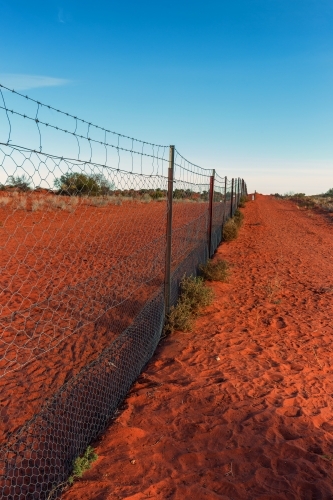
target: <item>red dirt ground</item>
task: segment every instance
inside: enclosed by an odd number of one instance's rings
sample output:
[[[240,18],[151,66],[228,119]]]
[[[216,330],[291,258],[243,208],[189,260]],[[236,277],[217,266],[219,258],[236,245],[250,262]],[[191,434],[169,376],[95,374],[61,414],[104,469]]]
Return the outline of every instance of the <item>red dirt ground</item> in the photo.
[[[333,229],[323,217],[312,212],[299,210],[289,202],[258,195],[256,201],[248,203],[245,210],[245,223],[237,240],[219,247],[215,259],[227,259],[231,266],[230,282],[212,284],[216,297],[214,302],[197,321],[195,329],[192,333],[176,333],[160,344],[153,359],[135,384],[114,422],[95,445],[99,457],[90,470],[62,496],[63,500],[141,500],[149,498],[182,500],[249,499],[262,500],[333,499],[333,363],[332,359]]]
[[[71,210],[28,210],[34,200],[43,199],[34,195],[21,195],[0,209],[0,264],[2,272],[0,286],[0,318],[2,326],[0,336],[0,371],[3,375],[0,379],[0,441],[6,441],[7,434],[16,430],[39,410],[44,401],[88,363],[93,360],[130,324],[147,300],[163,282],[165,257],[166,202],[141,203],[125,202],[120,206],[92,207],[80,202]],[[175,254],[180,261],[197,243],[195,239],[200,225],[205,227],[206,203],[177,203],[174,210]],[[28,209],[14,209],[21,198]]]

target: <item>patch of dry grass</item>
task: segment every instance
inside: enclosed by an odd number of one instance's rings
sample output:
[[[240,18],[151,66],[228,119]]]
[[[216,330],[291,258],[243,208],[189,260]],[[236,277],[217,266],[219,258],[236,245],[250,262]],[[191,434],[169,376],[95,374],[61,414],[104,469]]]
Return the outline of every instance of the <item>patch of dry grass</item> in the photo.
[[[214,261],[210,260],[204,265],[200,266],[200,271],[204,279],[208,281],[219,281],[223,282],[227,281],[229,274],[229,267],[228,263],[224,260],[218,260]]]
[[[235,222],[234,218],[231,218],[227,220],[223,226],[223,241],[231,241],[237,238],[239,230],[239,226]]]

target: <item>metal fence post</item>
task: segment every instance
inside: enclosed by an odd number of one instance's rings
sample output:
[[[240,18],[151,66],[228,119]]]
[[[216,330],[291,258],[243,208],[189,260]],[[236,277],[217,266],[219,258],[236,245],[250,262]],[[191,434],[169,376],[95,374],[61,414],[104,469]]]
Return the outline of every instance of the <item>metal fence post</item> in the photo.
[[[168,183],[167,204],[167,216],[166,239],[166,251],[165,274],[165,315],[167,316],[170,312],[171,290],[171,268],[172,246],[172,219],[173,197],[174,168],[174,158],[175,146],[171,145],[169,151]]]
[[[227,176],[225,176],[225,180],[224,193],[224,209],[222,225],[222,231],[223,229],[223,225],[225,221],[226,215],[226,210],[227,194]]]
[[[208,233],[208,257],[211,258],[212,252],[211,253],[212,232],[213,211],[214,186],[215,174],[215,169],[213,169],[213,174],[210,178],[210,182],[209,201],[209,212]]]
[[[231,183],[231,200],[230,213],[230,217],[233,217],[233,204],[234,188],[234,178],[232,178]]]

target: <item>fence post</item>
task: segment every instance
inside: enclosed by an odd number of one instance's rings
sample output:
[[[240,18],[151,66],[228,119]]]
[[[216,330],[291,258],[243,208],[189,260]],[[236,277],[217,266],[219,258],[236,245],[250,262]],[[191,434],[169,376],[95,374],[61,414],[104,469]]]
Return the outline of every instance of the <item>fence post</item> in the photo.
[[[175,146],[171,145],[169,151],[168,183],[167,204],[167,216],[166,239],[166,251],[165,274],[165,315],[167,316],[170,312],[171,290],[171,268],[172,246],[172,219],[173,197],[174,169],[174,156]]]
[[[222,231],[223,229],[223,225],[225,221],[226,215],[226,210],[227,194],[227,176],[225,176],[225,180],[224,193],[224,209],[222,225]]]
[[[215,174],[215,169],[213,169],[213,174],[210,178],[209,202],[209,212],[208,233],[208,258],[211,258],[212,252],[211,253],[212,232],[213,209],[214,186]]]
[[[230,217],[233,217],[233,203],[234,187],[234,178],[232,178],[231,183],[231,198],[230,213]]]

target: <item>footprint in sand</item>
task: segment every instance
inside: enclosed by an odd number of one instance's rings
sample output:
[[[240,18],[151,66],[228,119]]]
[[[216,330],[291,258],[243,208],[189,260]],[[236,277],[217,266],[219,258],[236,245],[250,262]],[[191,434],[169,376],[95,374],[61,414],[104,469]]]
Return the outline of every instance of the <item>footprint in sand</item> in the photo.
[[[279,317],[275,320],[273,320],[272,325],[273,326],[278,329],[283,329],[287,327],[287,325],[285,321],[282,317]]]

